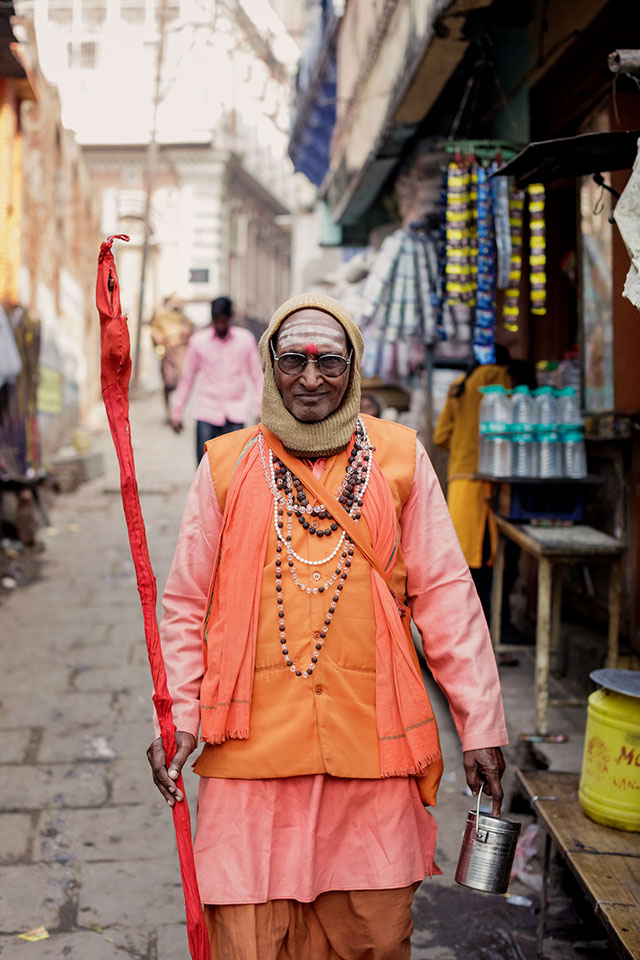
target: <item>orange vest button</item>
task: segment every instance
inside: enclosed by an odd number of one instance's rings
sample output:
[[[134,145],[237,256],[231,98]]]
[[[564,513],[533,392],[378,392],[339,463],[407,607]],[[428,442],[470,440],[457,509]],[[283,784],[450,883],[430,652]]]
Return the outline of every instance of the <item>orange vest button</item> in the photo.
[[[314,637],[312,638],[316,640],[320,639],[321,634],[320,633],[319,631],[315,631],[312,636]]]
[[[322,686],[318,685],[317,687],[316,685],[314,692],[319,695],[320,694],[322,694],[323,690]]]

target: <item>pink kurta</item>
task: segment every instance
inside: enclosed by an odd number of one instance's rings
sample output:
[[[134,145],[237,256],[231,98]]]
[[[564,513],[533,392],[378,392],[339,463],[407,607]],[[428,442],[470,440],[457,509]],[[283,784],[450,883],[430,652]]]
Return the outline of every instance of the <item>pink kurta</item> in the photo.
[[[436,821],[422,805],[414,778],[392,778],[380,780],[343,779],[321,774],[266,780],[227,780],[201,777],[198,801],[197,830],[194,851],[201,897],[204,903],[260,903],[279,898],[310,902],[328,890],[399,889],[440,871],[433,861],[437,830]]]
[[[433,862],[436,834],[436,822],[422,805],[414,778],[355,780],[316,775],[264,780],[201,779],[198,804],[195,855],[201,895],[205,903],[258,903],[281,897],[309,902],[326,890],[386,889],[405,886],[439,871]],[[507,744],[507,739],[498,676],[487,626],[437,479],[424,448],[418,442],[413,488],[401,515],[401,546],[407,569],[407,590],[414,620],[421,633],[426,659],[437,683],[445,691],[464,750]],[[185,509],[176,552],[163,597],[164,615],[160,630],[177,728],[198,735],[200,710],[199,691],[204,669],[200,633],[221,517],[206,457],[196,473]],[[319,476],[325,464],[317,460],[313,472]]]
[[[248,329],[231,326],[225,338],[218,337],[213,326],[194,332],[189,342],[181,376],[171,400],[172,413],[175,419],[180,420],[195,379],[196,387],[192,410],[194,419],[216,425],[223,425],[226,420],[243,424],[248,422],[251,411],[251,400],[248,388],[248,377],[252,381],[258,403],[262,392],[263,379],[256,340]]]

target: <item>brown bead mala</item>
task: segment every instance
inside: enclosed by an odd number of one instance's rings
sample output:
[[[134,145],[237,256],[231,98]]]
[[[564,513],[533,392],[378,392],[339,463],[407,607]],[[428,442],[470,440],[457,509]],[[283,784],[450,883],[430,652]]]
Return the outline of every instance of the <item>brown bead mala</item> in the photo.
[[[321,560],[311,561],[300,556],[292,547],[293,517],[297,519],[301,526],[311,536],[330,539],[339,527],[325,504],[310,506],[301,481],[269,450],[265,453],[263,437],[259,434],[260,454],[267,483],[274,498],[274,525],[277,538],[275,568],[275,592],[278,615],[279,642],[285,664],[296,677],[308,678],[312,675],[321,652],[351,567],[354,548],[351,538],[343,531],[334,550]],[[286,633],[283,590],[283,550],[286,554],[287,568],[295,585],[308,594],[322,594],[337,582],[307,670],[300,670],[290,658]],[[356,523],[360,519],[364,496],[369,482],[372,461],[370,444],[363,421],[358,417],[353,447],[349,455],[345,475],[335,496]],[[319,567],[329,562],[339,555],[339,559],[332,573],[323,585],[312,587],[307,586],[298,579],[295,561],[310,566]],[[315,571],[312,578],[320,579],[319,571]],[[327,521],[326,527],[319,524]]]

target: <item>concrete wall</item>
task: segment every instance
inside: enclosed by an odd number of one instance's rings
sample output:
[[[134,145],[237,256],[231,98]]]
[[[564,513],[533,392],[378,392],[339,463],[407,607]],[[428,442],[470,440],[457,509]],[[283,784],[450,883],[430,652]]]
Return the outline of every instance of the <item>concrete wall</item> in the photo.
[[[393,92],[406,75],[412,52],[428,37],[435,14],[447,5],[440,0],[352,0],[347,5],[338,36],[338,109],[332,149],[332,169],[343,161],[348,171],[360,169],[381,132]]]

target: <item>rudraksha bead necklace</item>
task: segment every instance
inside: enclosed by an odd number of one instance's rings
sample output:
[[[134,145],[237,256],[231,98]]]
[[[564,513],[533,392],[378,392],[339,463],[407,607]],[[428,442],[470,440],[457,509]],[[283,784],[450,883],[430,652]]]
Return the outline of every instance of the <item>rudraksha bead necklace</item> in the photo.
[[[350,569],[354,552],[353,542],[343,530],[335,549],[326,557],[315,561],[304,559],[292,547],[293,519],[294,515],[309,535],[329,537],[339,528],[325,505],[311,506],[301,483],[270,450],[266,457],[263,439],[259,434],[259,449],[266,480],[274,499],[274,526],[277,538],[275,568],[275,581],[280,647],[286,665],[296,677],[308,678],[313,674]],[[328,611],[316,640],[310,662],[306,670],[299,669],[290,658],[286,636],[282,577],[283,565],[283,546],[286,552],[288,570],[295,585],[308,594],[321,594],[338,580]],[[353,445],[345,475],[335,496],[356,523],[360,518],[364,495],[369,483],[372,461],[369,440],[363,421],[358,417]],[[315,567],[328,563],[340,553],[335,569],[322,586],[308,587],[299,580],[293,558],[308,566]],[[330,522],[324,530],[319,527],[318,520]],[[314,580],[322,579],[318,570],[311,573]]]

